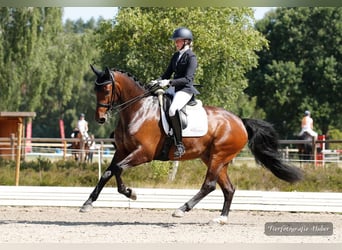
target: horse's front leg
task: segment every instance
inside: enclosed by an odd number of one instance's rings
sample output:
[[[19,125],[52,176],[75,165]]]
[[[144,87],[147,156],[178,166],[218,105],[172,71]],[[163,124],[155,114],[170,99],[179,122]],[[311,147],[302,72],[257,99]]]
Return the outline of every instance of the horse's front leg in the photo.
[[[126,187],[126,186],[123,182],[121,175],[122,171],[128,168],[132,167],[148,162],[152,160],[153,159],[147,156],[148,154],[142,150],[139,150],[142,148],[139,148],[127,156],[124,160],[120,161],[117,165],[118,167],[117,171],[114,172],[117,184],[118,190],[118,192],[133,200],[136,200],[137,198],[135,191],[130,188]]]
[[[126,187],[122,180],[121,175],[121,174],[119,175],[115,175],[117,183],[119,193],[124,195],[128,198],[133,199],[131,200],[136,200],[137,198],[136,192],[130,188]]]
[[[110,165],[105,171],[102,175],[96,186],[92,192],[89,197],[82,206],[80,210],[80,212],[88,212],[93,209],[92,203],[97,200],[98,197],[100,193],[105,185],[114,174],[120,170],[114,162],[113,160]]]
[[[93,191],[90,195],[88,199],[83,205],[80,210],[80,212],[87,212],[91,210],[93,206],[92,205],[93,202],[96,201],[100,193],[105,185],[114,174],[117,182],[118,192],[134,200],[137,198],[136,193],[131,189],[126,187],[122,180],[121,175],[123,170],[130,167],[136,166],[151,160],[146,157],[147,154],[138,149],[130,154],[117,164],[117,159],[115,156],[110,165],[103,174],[101,178]]]

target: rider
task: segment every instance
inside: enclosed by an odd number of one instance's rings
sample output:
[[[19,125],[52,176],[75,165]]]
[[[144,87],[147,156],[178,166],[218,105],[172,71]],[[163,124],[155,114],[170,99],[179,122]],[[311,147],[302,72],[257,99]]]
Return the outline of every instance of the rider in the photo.
[[[88,133],[88,123],[85,119],[85,117],[84,113],[81,113],[80,115],[80,119],[78,121],[77,126],[82,135],[85,140],[87,140],[89,136]]]
[[[159,86],[164,87],[170,86],[174,88],[175,93],[169,111],[170,120],[173,131],[176,149],[174,153],[176,158],[180,158],[185,152],[185,148],[182,142],[182,129],[180,121],[179,112],[194,96],[199,93],[193,85],[194,78],[197,67],[197,59],[191,48],[192,48],[193,35],[189,28],[181,27],[174,30],[171,40],[173,40],[175,44],[177,52],[174,53],[166,70],[158,80]],[[173,79],[170,79],[172,75],[173,73]]]
[[[301,127],[301,133],[300,131],[299,136],[301,136],[306,132],[310,135],[316,139],[317,139],[318,134],[314,131],[313,130],[313,120],[310,116],[310,111],[306,110],[304,113],[304,117],[302,118]]]

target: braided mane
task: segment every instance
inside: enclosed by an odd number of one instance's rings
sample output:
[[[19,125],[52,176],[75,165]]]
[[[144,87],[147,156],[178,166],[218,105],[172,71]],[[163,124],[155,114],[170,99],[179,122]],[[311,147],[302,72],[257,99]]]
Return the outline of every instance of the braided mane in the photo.
[[[146,85],[140,81],[139,81],[137,77],[136,77],[132,74],[131,73],[121,69],[113,68],[110,70],[121,73],[128,76],[130,78],[138,85],[144,88],[145,89],[146,89]]]

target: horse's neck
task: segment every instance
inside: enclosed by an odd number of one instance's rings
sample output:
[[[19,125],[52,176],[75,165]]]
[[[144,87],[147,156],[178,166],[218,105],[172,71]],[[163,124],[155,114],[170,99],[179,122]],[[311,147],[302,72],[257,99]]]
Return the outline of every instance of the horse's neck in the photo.
[[[145,97],[146,91],[142,86],[131,77],[123,73],[119,73],[115,75],[116,82],[120,83],[117,89],[120,100],[119,105],[121,105],[120,115],[120,119],[123,124],[140,124],[147,119],[155,119],[155,116],[159,113],[155,112],[158,110],[158,104],[152,96]]]
[[[145,97],[124,109],[120,111],[120,119],[122,123],[127,125],[130,124],[139,124],[147,120],[150,120],[158,118],[159,112],[159,104],[153,96],[147,96],[149,97]]]
[[[116,79],[120,83],[117,87],[119,92],[120,98],[120,102],[122,103],[126,103],[138,97],[143,95],[145,91],[144,88],[139,85],[134,79],[123,73],[120,73],[115,75]]]

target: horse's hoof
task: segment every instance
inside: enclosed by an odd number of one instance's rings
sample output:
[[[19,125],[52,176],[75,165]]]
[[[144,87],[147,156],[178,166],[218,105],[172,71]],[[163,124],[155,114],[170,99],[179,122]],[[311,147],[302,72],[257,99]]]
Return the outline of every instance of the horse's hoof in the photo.
[[[172,215],[174,217],[180,218],[184,216],[184,214],[185,214],[182,210],[178,209],[174,211]]]
[[[209,222],[209,224],[221,224],[221,225],[229,223],[228,222],[228,216],[221,216],[217,218],[216,218]]]
[[[129,198],[133,200],[137,200],[137,195],[135,191],[131,189],[130,188],[131,192],[130,197]]]
[[[85,213],[90,212],[93,208],[94,207],[90,204],[84,204],[79,211],[80,212]]]

